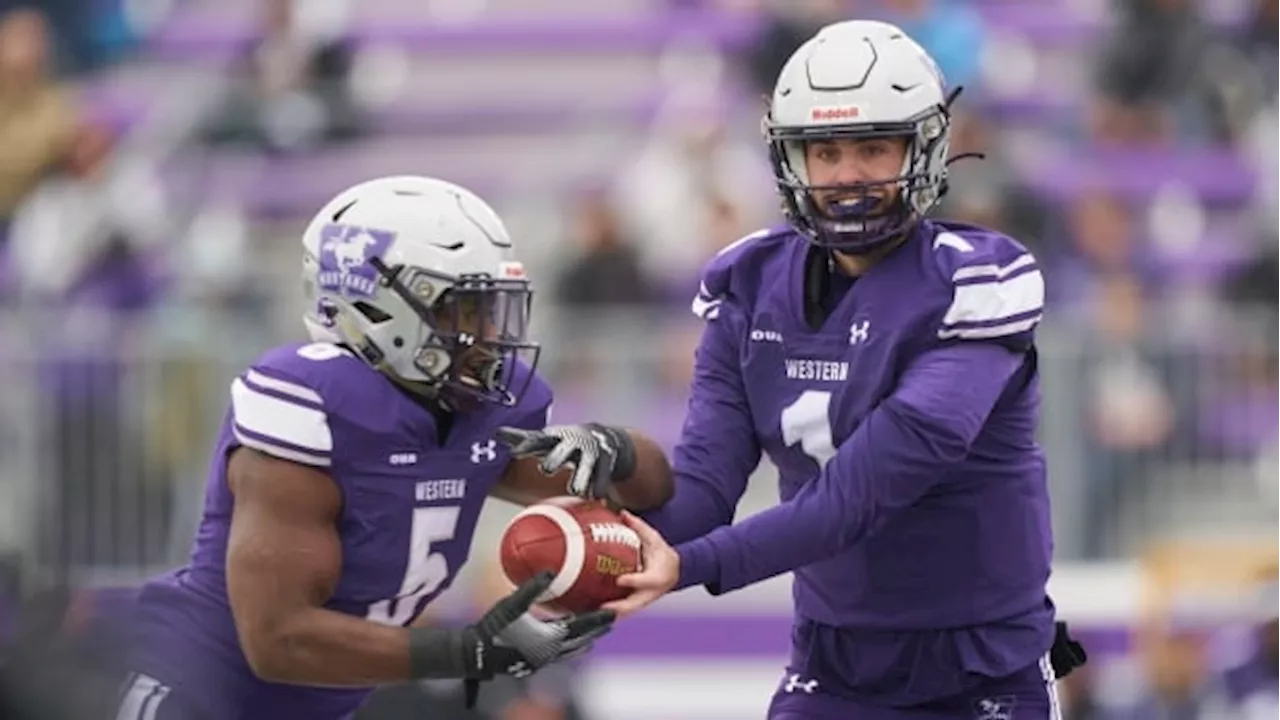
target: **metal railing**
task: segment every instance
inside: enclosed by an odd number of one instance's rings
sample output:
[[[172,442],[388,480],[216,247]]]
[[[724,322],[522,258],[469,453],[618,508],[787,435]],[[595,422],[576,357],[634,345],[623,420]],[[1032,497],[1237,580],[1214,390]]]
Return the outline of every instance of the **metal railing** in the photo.
[[[288,337],[261,316],[209,309],[168,307],[133,319],[108,316],[23,314],[0,319],[0,374],[6,385],[0,396],[0,547],[18,547],[37,567],[116,573],[129,577],[183,560],[199,514],[210,448],[227,401],[229,380],[266,347]],[[1052,325],[1042,331],[1041,356],[1044,396],[1042,438],[1049,455],[1059,555],[1064,558],[1128,556],[1153,539],[1276,529],[1276,352],[1273,345],[1249,344],[1249,334],[1190,344],[1168,334],[1111,348],[1092,341],[1090,333]],[[648,429],[667,445],[674,441],[681,421],[698,322],[684,312],[650,311],[586,315],[543,312],[544,372],[557,390],[558,421],[596,417]],[[746,509],[776,501],[776,481],[766,462],[743,503]]]

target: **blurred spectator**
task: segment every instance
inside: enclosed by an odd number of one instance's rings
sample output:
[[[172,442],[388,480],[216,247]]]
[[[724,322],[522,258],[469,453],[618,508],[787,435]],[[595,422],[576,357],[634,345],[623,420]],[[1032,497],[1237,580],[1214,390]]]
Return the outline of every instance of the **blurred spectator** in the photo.
[[[119,308],[144,306],[155,280],[145,280],[155,262],[147,253],[164,239],[168,230],[165,203],[158,181],[146,166],[112,160],[113,138],[103,127],[89,124],[79,127],[72,137],[65,163],[66,172],[53,176],[31,194],[14,215],[12,231],[13,267],[25,301],[61,302],[78,293],[96,296],[95,302]]]
[[[595,189],[581,195],[573,214],[576,224],[573,233],[580,247],[575,257],[566,264],[556,280],[555,298],[560,305],[575,311],[587,311],[615,306],[641,305],[652,299],[653,290],[643,268],[635,242],[626,233],[608,195]]]
[[[1279,579],[1275,568],[1269,568],[1262,573],[1254,590],[1255,596],[1251,605],[1257,620],[1243,659],[1231,664],[1214,678],[1203,720],[1217,720],[1221,718],[1244,720],[1269,720],[1280,715],[1280,652],[1277,647],[1280,630],[1277,607],[1280,602]]]
[[[342,0],[318,3],[313,0],[300,4],[293,0],[266,0],[262,5],[260,36],[247,47],[232,71],[234,79],[222,112],[212,120],[208,138],[215,142],[243,142],[279,150],[306,148],[356,135],[361,125],[349,85],[353,53],[338,27],[319,21]]]
[[[749,80],[754,91],[766,98],[771,97],[774,85],[783,66],[791,54],[820,28],[829,23],[851,18],[846,0],[773,0],[767,4],[765,21],[761,35],[751,46],[745,60]]]
[[[1235,46],[1243,63],[1247,63],[1248,73],[1240,73],[1248,82],[1235,94],[1233,108],[1233,127],[1238,135],[1257,111],[1266,106],[1275,106],[1280,97],[1280,0],[1253,0],[1253,13],[1235,35]]]
[[[1040,258],[1046,266],[1046,290],[1059,315],[1071,316],[1077,308],[1085,308],[1090,298],[1098,297],[1099,278],[1114,273],[1136,273],[1138,281],[1145,285],[1149,254],[1147,246],[1139,235],[1134,210],[1128,202],[1100,189],[1090,189],[1069,200],[1063,224],[1056,226]]]
[[[76,113],[65,91],[50,79],[48,27],[44,17],[35,9],[18,9],[0,17],[0,227],[6,224],[20,203],[42,179],[64,160],[70,147],[77,122]]]
[[[1172,434],[1177,420],[1175,399],[1170,392],[1170,357],[1160,345],[1152,345],[1141,287],[1133,277],[1117,271],[1101,277],[1092,297],[1092,323],[1082,336],[1087,339],[1080,354],[1080,373],[1075,383],[1082,406],[1080,416],[1085,435],[1087,513],[1082,517],[1085,559],[1095,559],[1115,550],[1121,541],[1121,523],[1141,509],[1142,498],[1159,479],[1151,466]]]
[[[141,9],[131,0],[0,0],[0,15],[14,8],[36,7],[46,16],[54,41],[51,48],[61,75],[79,75],[101,69],[107,64],[120,58],[137,43],[141,29],[135,24],[138,17],[167,9],[164,3],[150,3]]]
[[[1128,707],[1117,708],[1110,717],[1114,720],[1145,720],[1157,718],[1164,720],[1200,720],[1205,692],[1204,641],[1203,632],[1193,627],[1181,627],[1175,618],[1173,625],[1156,638],[1143,656],[1146,671],[1147,691],[1138,696],[1137,702]]]
[[[971,87],[978,82],[986,31],[982,18],[966,0],[858,0],[858,15],[887,21],[899,26],[931,55],[944,75],[948,87],[965,86]]]
[[[745,233],[777,221],[779,207],[764,144],[756,136],[748,141],[731,134],[736,125],[728,124],[728,108],[710,91],[672,97],[639,154],[626,165],[616,189],[620,213],[625,227],[637,239],[643,267],[650,277],[673,282],[683,303],[688,298],[687,283],[719,248],[710,244],[727,236],[734,223]]]
[[[1277,87],[1280,77],[1278,66],[1280,59],[1278,30],[1280,26],[1280,10],[1275,0],[1254,0],[1252,12],[1240,29],[1236,42],[1241,51],[1258,74],[1258,87],[1263,103],[1275,104],[1277,97]]]
[[[1280,296],[1280,264],[1277,257],[1279,249],[1274,239],[1269,243],[1270,247],[1227,280],[1224,296],[1244,309],[1256,309],[1269,308],[1272,313],[1277,312],[1277,303]]]
[[[1043,258],[1042,242],[1046,223],[1045,211],[1039,199],[1029,192],[1013,167],[1006,144],[991,135],[1000,133],[978,109],[968,108],[963,95],[953,119],[950,151],[953,157],[971,153],[981,153],[983,158],[966,158],[950,166],[948,193],[937,213],[941,217],[977,224],[1010,234]]]
[[[643,310],[656,296],[655,288],[642,263],[637,244],[621,223],[610,196],[604,190],[594,189],[579,195],[572,214],[575,224],[573,235],[578,247],[573,257],[563,262],[555,282],[554,299],[564,314],[560,319],[556,340],[549,349],[560,363],[558,369],[569,383],[581,383],[593,378],[601,356],[620,343],[644,341]],[[628,322],[619,322],[618,313],[627,313]]]
[[[167,231],[164,200],[157,183],[146,169],[113,159],[113,139],[102,129],[87,125],[76,133],[64,174],[51,178],[31,195],[15,215],[11,238],[14,270],[28,324],[43,328],[35,347],[46,359],[38,370],[41,386],[39,415],[48,422],[43,456],[48,459],[48,483],[42,483],[53,517],[43,525],[42,561],[60,564],[129,564],[155,561],[165,554],[168,478],[154,471],[154,459],[147,456],[141,418],[126,411],[142,385],[126,362],[126,352],[135,345],[145,313],[154,307],[163,290],[157,246]],[[103,513],[108,506],[94,500],[108,493],[130,498],[150,513],[147,519]],[[173,398],[147,394],[158,401]]]
[[[1098,96],[1091,120],[1095,138],[1113,142],[1161,142],[1177,135],[1194,141],[1230,142],[1240,137],[1260,108],[1274,102],[1276,83],[1276,3],[1268,0],[1259,1],[1251,19],[1235,37],[1219,35],[1203,21],[1197,4],[1189,0],[1125,0],[1121,6],[1121,17],[1105,47],[1100,64],[1096,68]]]

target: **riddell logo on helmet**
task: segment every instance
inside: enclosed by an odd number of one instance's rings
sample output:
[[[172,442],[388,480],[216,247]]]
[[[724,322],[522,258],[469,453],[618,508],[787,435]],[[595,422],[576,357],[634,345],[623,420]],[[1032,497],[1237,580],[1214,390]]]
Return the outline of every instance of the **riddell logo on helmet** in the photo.
[[[522,279],[526,278],[526,273],[522,263],[515,261],[505,261],[500,264],[498,270],[499,278],[506,279]]]
[[[811,108],[811,121],[816,122],[836,122],[841,121],[854,120],[860,117],[861,111],[859,106],[825,106]]]

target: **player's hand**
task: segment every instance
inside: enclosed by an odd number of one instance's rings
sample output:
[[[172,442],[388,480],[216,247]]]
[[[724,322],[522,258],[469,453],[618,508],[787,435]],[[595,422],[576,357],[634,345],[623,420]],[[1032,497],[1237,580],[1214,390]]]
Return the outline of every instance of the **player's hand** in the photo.
[[[471,670],[465,677],[465,704],[469,709],[476,704],[480,682],[501,674],[524,678],[550,663],[571,659],[589,651],[594,641],[611,631],[615,613],[605,610],[549,620],[540,620],[528,612],[555,578],[552,573],[544,571],[520,586],[493,606],[480,620],[464,629],[463,647],[470,650]]]
[[[565,490],[571,495],[591,499],[611,499],[612,485],[630,476],[635,466],[636,450],[629,434],[623,429],[592,423],[578,425],[550,426],[540,431],[501,426],[496,432],[496,439],[508,447],[515,457],[540,457],[539,469],[545,474],[552,475],[566,467],[573,468]]]
[[[520,677],[526,676],[548,664],[578,656],[589,650],[592,643],[611,629],[615,614],[605,610],[549,620],[540,620],[528,611],[550,585],[554,575],[543,571],[497,603],[476,623],[470,627],[483,647],[480,652],[478,679],[488,679],[497,674],[508,674]]]
[[[634,514],[625,511],[621,514],[625,523],[639,535],[641,542],[641,571],[620,576],[616,581],[619,586],[632,588],[633,592],[625,598],[605,604],[604,609],[613,611],[620,617],[625,617],[651,604],[670,591],[678,581],[680,568],[680,557],[658,532]]]

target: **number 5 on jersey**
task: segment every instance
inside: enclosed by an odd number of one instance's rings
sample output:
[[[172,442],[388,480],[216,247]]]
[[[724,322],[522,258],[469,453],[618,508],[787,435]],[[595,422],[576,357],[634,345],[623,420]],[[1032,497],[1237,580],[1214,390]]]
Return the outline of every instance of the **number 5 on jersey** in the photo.
[[[395,597],[378,601],[371,605],[366,616],[368,620],[386,625],[407,626],[414,619],[421,600],[437,590],[448,577],[450,572],[447,561],[443,554],[431,551],[431,543],[451,540],[455,533],[460,511],[459,507],[420,507],[413,510],[410,547],[409,547],[405,574],[399,591]]]
[[[780,416],[780,423],[783,441],[788,446],[799,444],[803,452],[815,461],[821,470],[836,452],[833,442],[831,423],[829,412],[832,393],[827,391],[806,390],[792,403],[783,409]]]

